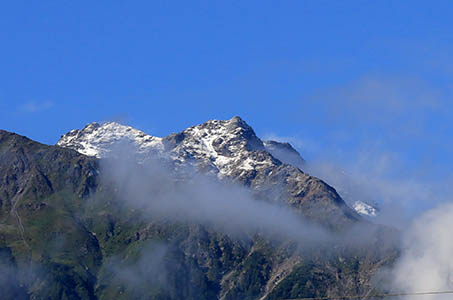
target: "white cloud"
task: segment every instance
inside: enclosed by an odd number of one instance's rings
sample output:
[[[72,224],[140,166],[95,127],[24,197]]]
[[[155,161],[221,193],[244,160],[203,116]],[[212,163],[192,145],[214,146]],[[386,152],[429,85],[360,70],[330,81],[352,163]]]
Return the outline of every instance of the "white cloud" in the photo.
[[[406,292],[443,291],[453,289],[453,262],[451,255],[453,252],[453,236],[450,231],[453,226],[453,203],[448,203],[429,211],[420,218],[416,220],[404,236],[405,236],[403,253],[394,270],[394,288],[397,290],[402,290]],[[422,298],[428,300],[451,299],[451,295],[433,295]],[[411,297],[406,297],[407,300],[412,299]]]
[[[279,142],[287,142],[291,144],[301,155],[303,157],[307,152],[310,153],[315,153],[320,151],[320,145],[317,143],[308,139],[304,139],[297,137],[285,136],[281,136],[274,133],[268,133],[263,135],[263,137],[259,137],[263,140],[271,140]]]
[[[44,101],[40,102],[33,101],[25,103],[24,104],[20,106],[21,110],[29,113],[35,113],[45,111],[50,109],[54,106],[54,102],[50,101]]]

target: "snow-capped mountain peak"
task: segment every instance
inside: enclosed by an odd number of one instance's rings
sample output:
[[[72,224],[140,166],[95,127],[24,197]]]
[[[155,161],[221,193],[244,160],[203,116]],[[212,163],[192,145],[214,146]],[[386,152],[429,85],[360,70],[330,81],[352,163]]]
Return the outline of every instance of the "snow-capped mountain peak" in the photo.
[[[229,176],[232,172],[253,170],[257,168],[268,167],[280,163],[265,151],[263,143],[256,135],[252,128],[244,121],[239,117],[234,117],[229,120],[212,120],[196,126],[191,127],[178,134],[173,134],[163,139],[163,141],[170,149],[173,159],[180,162],[193,161],[199,166],[205,169],[207,168],[215,172],[218,172],[219,176]]]
[[[159,151],[163,149],[162,139],[158,137],[154,137],[132,127],[113,122],[108,122],[101,124],[94,122],[84,127],[82,130],[73,130],[62,136],[57,143],[58,146],[74,149],[83,154],[91,156],[95,156],[99,158],[108,156],[108,153],[111,151],[112,147],[120,143],[127,143],[132,145],[136,148],[138,153],[146,153],[155,151]]]
[[[56,145],[74,149],[85,155],[95,156],[99,158],[108,156],[114,146],[120,143],[125,143],[135,146],[138,153],[143,155],[156,154],[171,158],[176,164],[193,164],[201,168],[216,173],[221,177],[231,175],[232,172],[247,171],[280,164],[280,162],[267,152],[263,143],[256,135],[252,128],[243,120],[236,116],[229,120],[211,120],[199,125],[190,127],[179,133],[172,134],[164,138],[152,136],[132,127],[113,122],[109,122],[101,124],[91,123],[81,130],[73,130],[61,137]]]
[[[228,120],[211,120],[199,125],[190,127],[181,132],[172,134],[164,138],[152,136],[132,127],[114,122],[109,122],[101,124],[91,123],[80,130],[73,130],[62,136],[56,145],[63,147],[71,148],[85,155],[95,156],[99,158],[108,157],[116,146],[125,144],[133,146],[139,156],[145,160],[152,156],[170,160],[176,168],[181,165],[191,165],[206,172],[216,175],[220,178],[228,177],[246,183],[253,182],[258,188],[265,177],[290,172],[293,177],[287,182],[294,182],[294,188],[298,189],[302,187],[301,183],[308,184],[310,176],[299,171],[305,165],[305,161],[300,155],[290,144],[272,141],[261,141],[250,126],[238,116]],[[371,206],[356,202],[353,207],[358,213],[372,216],[376,213]]]
[[[154,154],[169,157],[175,162],[181,164],[188,163],[210,169],[221,176],[229,174],[232,169],[252,170],[261,166],[268,166],[279,163],[270,155],[257,155],[257,151],[266,152],[262,141],[258,138],[252,128],[238,116],[228,120],[211,120],[199,125],[191,127],[179,133],[172,134],[164,138],[152,136],[132,127],[112,122],[108,122],[101,124],[95,122],[89,124],[80,130],[73,130],[62,136],[56,145],[74,149],[85,155],[95,156],[99,158],[108,156],[114,146],[120,143],[125,143],[135,146],[138,153],[143,155]]]

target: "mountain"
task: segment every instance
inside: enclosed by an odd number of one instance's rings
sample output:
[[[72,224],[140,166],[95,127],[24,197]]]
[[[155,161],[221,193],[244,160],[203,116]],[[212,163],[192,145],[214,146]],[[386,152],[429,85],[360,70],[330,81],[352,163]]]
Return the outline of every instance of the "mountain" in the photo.
[[[101,125],[95,122],[88,125],[81,130],[73,130],[62,136],[56,145],[73,149],[83,154],[98,157],[108,157],[115,145],[120,146],[126,144],[134,147],[136,152],[144,159],[151,155],[168,156],[178,163],[184,163],[188,158],[200,167],[209,169],[221,177],[226,175],[231,177],[229,173],[247,168],[253,170],[262,163],[255,160],[251,150],[263,150],[272,156],[275,160],[267,162],[267,168],[276,166],[276,161],[303,170],[306,163],[299,153],[289,143],[273,141],[262,141],[256,136],[251,127],[238,117],[235,117],[227,121],[212,120],[201,125],[192,127],[184,131],[165,138],[155,137],[134,128],[114,122],[108,122]],[[371,217],[375,216],[378,210],[375,206],[357,199],[347,203],[360,215]],[[242,139],[248,143],[252,143],[256,149],[249,147],[242,147],[238,152],[234,145],[234,139]],[[172,149],[172,143],[179,138],[185,139],[179,149]],[[234,130],[242,131],[237,137]],[[250,166],[240,164],[252,162]],[[235,153],[239,155],[230,155]]]
[[[300,168],[305,162],[298,152],[288,143],[281,143],[274,141],[261,141],[250,126],[239,117],[234,117],[230,120],[212,120],[197,126],[193,126],[179,133],[172,134],[164,138],[154,137],[131,127],[112,122],[102,124],[92,123],[81,130],[73,130],[61,137],[56,145],[76,150],[83,154],[99,157],[108,157],[113,149],[126,145],[133,146],[135,151],[144,159],[153,155],[169,159],[177,165],[193,165],[198,169],[215,174],[220,178],[228,178],[250,187],[261,197],[266,198],[277,185],[282,185],[289,195],[284,195],[284,199],[271,199],[269,200],[289,202],[307,216],[321,218],[334,227],[335,223],[352,221],[360,217],[342,201],[336,191],[319,179],[302,172]],[[316,201],[317,205],[311,205]]]
[[[285,161],[286,153],[275,152],[276,148],[294,153],[285,144],[262,142],[244,121],[237,117],[224,121],[214,120],[162,138],[152,137],[132,128],[114,123],[90,124],[81,130],[74,130],[63,136],[56,146],[44,145],[13,133],[0,130],[0,275],[3,299],[281,299],[322,296],[369,293],[380,288],[373,276],[383,267],[391,265],[398,255],[396,244],[399,235],[395,230],[370,223],[349,208],[332,187]],[[120,161],[131,153],[138,156],[118,164],[121,170],[128,170],[120,176],[104,166]],[[177,200],[188,204],[171,216],[160,213]],[[251,209],[243,213],[237,208],[233,212],[242,215],[237,218],[228,211],[231,205],[242,205],[240,201],[248,201]],[[210,179],[220,182],[212,185],[205,203],[198,200]],[[216,223],[221,214],[206,219],[206,213],[224,211],[231,219]],[[220,225],[238,221],[244,222],[235,226],[233,231],[224,230]],[[209,180],[197,181],[197,177],[185,170],[207,175]],[[281,220],[281,229],[268,226],[276,218]],[[327,231],[334,239],[325,240],[317,235]],[[223,191],[232,189],[231,195],[240,199],[228,199]],[[168,172],[155,168],[156,162],[162,162]],[[131,203],[140,194],[147,202]],[[306,234],[314,225],[324,229],[311,232],[311,236]],[[205,219],[188,218],[195,211]],[[204,209],[210,200],[218,207]],[[292,222],[286,217],[308,221]],[[248,190],[253,199],[242,196]],[[148,205],[163,202],[163,207]],[[254,221],[259,227],[249,227]]]

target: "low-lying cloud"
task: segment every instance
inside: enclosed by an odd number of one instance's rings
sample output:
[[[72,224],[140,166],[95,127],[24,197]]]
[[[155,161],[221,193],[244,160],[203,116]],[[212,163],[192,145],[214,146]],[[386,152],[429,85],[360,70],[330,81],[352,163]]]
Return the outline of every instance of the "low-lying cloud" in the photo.
[[[409,230],[405,233],[404,246],[401,258],[396,265],[393,271],[394,275],[394,289],[412,293],[432,291],[449,291],[453,290],[453,262],[452,258],[453,248],[453,236],[451,230],[453,227],[453,202],[442,205],[427,212],[421,217],[415,220]],[[451,299],[452,295],[431,295],[422,297],[423,299],[430,300],[444,300]],[[412,297],[406,297],[407,300],[414,298]]]
[[[118,158],[101,160],[103,179],[117,187],[120,201],[125,201],[129,205],[151,216],[164,217],[174,221],[183,222],[187,221],[212,226],[217,230],[232,234],[255,233],[259,232],[282,238],[316,242],[329,240],[329,233],[320,227],[305,221],[301,215],[296,213],[283,203],[273,203],[263,200],[255,199],[250,190],[237,184],[225,181],[221,182],[214,176],[203,175],[192,168],[185,166],[179,166],[176,172],[174,167],[164,160],[154,159],[138,165],[134,159],[127,159],[125,155],[114,155]]]
[[[165,290],[168,284],[167,280],[168,272],[165,259],[168,249],[166,244],[155,242],[154,243],[150,243],[133,256],[125,259],[116,256],[108,258],[105,264],[103,272],[106,272],[115,276],[112,280],[112,284],[118,284],[123,285],[134,293],[143,290],[145,286],[149,288],[154,288],[157,292],[160,290]],[[143,297],[143,295],[136,295],[137,298]]]

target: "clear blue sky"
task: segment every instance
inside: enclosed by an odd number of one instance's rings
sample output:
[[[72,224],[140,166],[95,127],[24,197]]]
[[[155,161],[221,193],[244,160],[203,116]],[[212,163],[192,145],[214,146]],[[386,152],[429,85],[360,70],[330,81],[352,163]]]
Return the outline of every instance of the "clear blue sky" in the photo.
[[[365,152],[386,157],[397,157],[398,172],[415,172],[448,176],[453,169],[452,149],[453,31],[453,1],[447,1],[263,1],[9,1],[1,4],[0,15],[0,128],[19,133],[45,143],[54,144],[61,134],[94,121],[120,120],[154,135],[162,136],[211,119],[225,119],[239,114],[262,136],[276,136],[293,140],[309,159],[324,155],[333,159],[354,162]]]

